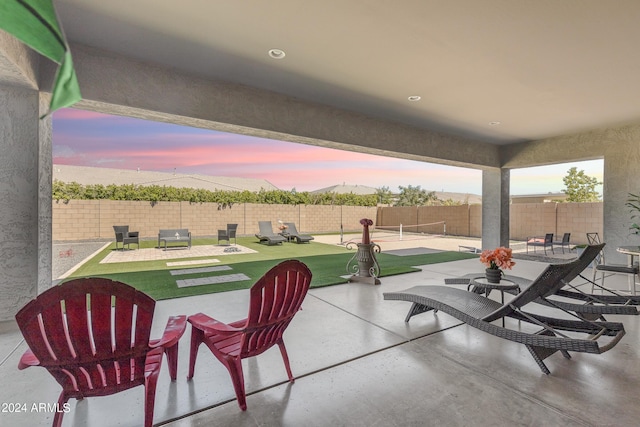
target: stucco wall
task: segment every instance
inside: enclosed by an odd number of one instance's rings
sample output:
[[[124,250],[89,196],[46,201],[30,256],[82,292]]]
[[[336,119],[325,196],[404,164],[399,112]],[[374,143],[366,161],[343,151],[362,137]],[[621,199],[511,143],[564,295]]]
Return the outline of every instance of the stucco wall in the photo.
[[[18,310],[37,294],[39,275],[39,262],[38,258],[39,242],[38,207],[39,189],[39,115],[38,92],[30,89],[0,86],[0,197],[0,229],[2,233],[0,240],[0,321],[12,318]]]

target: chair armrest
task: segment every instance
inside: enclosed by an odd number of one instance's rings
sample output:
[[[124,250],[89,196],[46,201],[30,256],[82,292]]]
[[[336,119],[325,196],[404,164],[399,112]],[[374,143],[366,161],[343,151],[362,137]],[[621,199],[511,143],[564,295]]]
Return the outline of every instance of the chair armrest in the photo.
[[[171,347],[177,343],[185,331],[186,329],[186,315],[180,315],[178,316],[172,316],[169,318],[162,337],[158,339],[150,341],[149,345],[153,348],[160,347],[166,348]]]
[[[226,324],[208,316],[202,313],[199,313],[188,317],[188,321],[193,325],[191,326],[206,332],[222,334],[234,334],[239,332],[243,330],[243,329]],[[233,322],[237,324],[239,322]]]
[[[139,232],[137,231],[133,232],[129,232],[128,234],[128,237],[139,237]]]
[[[37,366],[41,363],[40,362],[30,349],[27,349],[21,358],[18,365],[18,369],[21,370],[25,369],[31,366]]]

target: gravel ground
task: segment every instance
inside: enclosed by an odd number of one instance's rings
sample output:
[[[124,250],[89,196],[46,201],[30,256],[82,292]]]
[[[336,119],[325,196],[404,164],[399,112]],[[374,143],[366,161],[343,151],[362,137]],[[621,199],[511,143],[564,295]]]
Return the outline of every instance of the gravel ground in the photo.
[[[92,241],[90,242],[74,242],[54,243],[52,250],[52,280],[60,279],[70,270],[82,262],[87,258],[91,256],[106,245],[111,243],[111,241]]]

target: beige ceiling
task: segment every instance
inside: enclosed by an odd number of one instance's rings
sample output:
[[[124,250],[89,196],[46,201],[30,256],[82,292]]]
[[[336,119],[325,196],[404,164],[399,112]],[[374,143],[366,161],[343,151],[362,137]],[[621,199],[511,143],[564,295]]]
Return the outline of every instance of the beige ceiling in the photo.
[[[500,144],[532,140],[640,121],[640,0],[402,0],[398,1],[366,0],[54,0],[68,39],[210,78],[236,82],[408,124]],[[273,60],[266,53],[274,47],[286,51],[285,59]],[[423,97],[418,103],[406,100],[411,94]]]

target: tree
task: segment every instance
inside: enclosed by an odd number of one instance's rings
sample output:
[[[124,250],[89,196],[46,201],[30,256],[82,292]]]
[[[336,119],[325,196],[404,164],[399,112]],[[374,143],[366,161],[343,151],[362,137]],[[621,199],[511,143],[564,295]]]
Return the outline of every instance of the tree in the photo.
[[[456,201],[451,198],[449,198],[445,200],[440,200],[440,204],[443,206],[459,206],[464,204],[466,204],[460,201]]]
[[[390,204],[392,201],[393,196],[392,193],[387,186],[382,186],[384,187],[377,188],[375,193],[378,199],[378,203],[381,204]]]
[[[591,177],[585,174],[583,170],[578,171],[576,167],[571,167],[563,180],[564,184],[566,188],[563,190],[567,196],[566,202],[594,202],[600,200],[600,196],[595,190],[595,186],[602,184],[595,177]]]
[[[423,206],[437,200],[437,198],[434,191],[429,192],[423,189],[419,186],[414,187],[410,185],[406,186],[408,187],[399,186],[400,191],[398,199],[395,204],[395,206]]]

